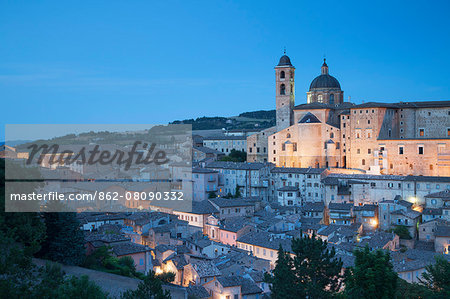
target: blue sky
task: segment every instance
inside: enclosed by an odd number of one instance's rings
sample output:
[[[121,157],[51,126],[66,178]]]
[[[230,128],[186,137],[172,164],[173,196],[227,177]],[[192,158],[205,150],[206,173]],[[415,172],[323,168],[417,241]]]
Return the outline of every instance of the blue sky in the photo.
[[[110,1],[0,1],[0,95],[2,102],[2,124],[32,123],[103,123],[152,124],[203,116],[232,116],[246,111],[274,109],[274,68],[285,47],[296,69],[296,104],[304,103],[310,82],[319,74],[324,53],[332,74],[340,81],[345,96],[357,103],[364,101],[450,100],[450,57],[450,1],[444,1],[210,1]],[[4,139],[4,130],[0,131],[0,140]]]

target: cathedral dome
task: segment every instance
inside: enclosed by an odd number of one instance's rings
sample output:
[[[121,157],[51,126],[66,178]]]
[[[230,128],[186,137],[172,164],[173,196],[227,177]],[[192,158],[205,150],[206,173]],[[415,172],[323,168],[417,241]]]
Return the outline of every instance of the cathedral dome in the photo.
[[[292,66],[290,59],[287,55],[283,55],[280,59],[278,65],[276,66]]]
[[[324,62],[321,68],[321,75],[320,75],[313,80],[310,86],[310,92],[314,89],[335,89],[333,88],[339,89],[341,88],[339,83],[337,79],[334,77],[328,74],[328,64],[327,66],[326,61],[324,58]]]
[[[328,74],[324,74],[315,78],[312,82],[310,86],[310,91],[313,89],[333,88],[337,88],[339,89],[341,88],[339,83],[337,79],[334,77]]]

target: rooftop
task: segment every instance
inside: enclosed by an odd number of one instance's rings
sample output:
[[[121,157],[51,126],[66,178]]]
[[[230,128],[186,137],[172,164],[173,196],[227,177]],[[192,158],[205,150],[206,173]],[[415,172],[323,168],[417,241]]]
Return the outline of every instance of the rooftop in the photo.
[[[116,256],[120,256],[132,254],[137,253],[145,252],[150,250],[149,248],[143,245],[138,244],[130,242],[125,242],[127,243],[112,244],[112,250]]]
[[[354,207],[353,204],[349,203],[329,203],[329,205],[328,207],[330,211],[332,210],[345,211],[349,211]]]
[[[450,101],[420,101],[418,102],[399,102],[395,103],[375,102],[369,102],[357,105],[354,106],[353,109],[364,108],[392,108],[396,109],[417,108],[431,108],[450,107]]]
[[[421,213],[410,209],[405,210],[401,209],[392,212],[391,215],[396,215],[403,216],[408,218],[413,219],[417,218],[421,216]]]
[[[248,170],[259,170],[263,168],[268,166],[270,164],[264,163],[255,163],[239,162],[219,161],[215,161],[206,164],[206,167],[209,168],[217,169],[217,168],[221,169]]]
[[[450,235],[450,226],[448,225],[440,225],[436,227],[435,236],[438,237],[449,237]]]
[[[434,193],[426,195],[425,198],[440,198],[444,200],[450,200],[450,191],[448,188],[447,190]]]
[[[282,246],[285,251],[292,252],[291,245],[291,240],[287,239],[274,238],[271,233],[265,232],[260,232],[256,233],[250,233],[240,237],[236,240],[239,242],[272,249],[274,250],[278,250],[280,245]]]
[[[221,152],[211,148],[207,147],[193,147],[193,149],[200,151],[207,154],[213,154],[222,155],[225,154]]]
[[[205,277],[220,276],[221,274],[220,270],[209,260],[199,260],[191,259],[190,263],[195,270],[199,276],[201,278]]]
[[[234,207],[249,206],[253,206],[253,204],[240,198],[216,198],[212,199],[209,199],[209,200],[212,204],[216,205],[220,208],[229,207]]]
[[[282,167],[275,167],[270,170],[271,173],[288,173],[307,174],[320,174],[326,169],[324,168],[310,168],[312,167],[306,168],[300,168]]]
[[[285,54],[282,56],[281,57],[277,66],[279,67],[288,66],[292,66],[292,64],[289,57]]]
[[[195,214],[209,214],[216,213],[220,212],[207,200],[204,200],[202,201],[193,201],[192,204],[192,213]]]
[[[311,203],[313,202],[306,202],[301,208],[302,211],[313,212],[323,212],[325,207],[323,202],[317,202]]]

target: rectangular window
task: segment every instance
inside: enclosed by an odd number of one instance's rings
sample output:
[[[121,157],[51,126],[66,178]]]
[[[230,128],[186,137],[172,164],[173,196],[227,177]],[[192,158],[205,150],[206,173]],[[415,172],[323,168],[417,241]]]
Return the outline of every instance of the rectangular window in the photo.
[[[423,155],[424,153],[424,147],[422,146],[418,146],[418,153],[419,155]]]
[[[425,133],[424,128],[419,128],[419,135],[420,137],[424,137]]]
[[[403,155],[404,153],[404,147],[403,146],[399,146],[399,155]]]

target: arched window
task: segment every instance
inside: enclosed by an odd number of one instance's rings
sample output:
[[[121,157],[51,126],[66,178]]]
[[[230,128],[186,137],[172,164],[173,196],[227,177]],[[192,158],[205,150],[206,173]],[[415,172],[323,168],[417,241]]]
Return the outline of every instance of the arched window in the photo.
[[[321,103],[323,102],[323,96],[322,95],[318,95],[318,102]]]
[[[334,133],[332,131],[330,134],[330,138],[334,138]]]
[[[291,138],[291,134],[289,133],[287,133],[286,138]]]
[[[280,95],[285,95],[286,93],[285,87],[286,89],[285,84],[281,84],[280,87]]]
[[[362,159],[362,165],[365,165],[365,159]]]
[[[282,71],[280,73],[280,79],[285,79],[285,73],[286,72]]]
[[[329,104],[334,104],[334,94],[330,94],[329,100]]]

